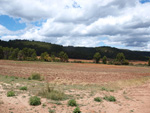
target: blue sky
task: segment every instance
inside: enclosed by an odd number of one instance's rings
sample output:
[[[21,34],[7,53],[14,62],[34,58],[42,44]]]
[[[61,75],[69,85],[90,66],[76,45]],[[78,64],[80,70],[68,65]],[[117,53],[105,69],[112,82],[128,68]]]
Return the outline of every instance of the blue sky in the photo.
[[[14,0],[10,2],[5,0],[1,0],[0,3],[0,39],[4,40],[21,39],[35,40],[49,42],[66,46],[68,45],[77,46],[95,47],[98,46],[110,46],[122,48],[126,49],[139,50],[143,50],[150,51],[150,18],[149,14],[150,6],[150,0],[139,0],[141,1],[135,0],[107,0],[109,1],[99,0],[95,1],[91,0],[84,1],[76,0],[63,0],[61,1],[57,0],[53,1],[49,0],[33,0],[29,1],[23,0],[20,3],[18,0]]]
[[[4,26],[8,29],[12,31],[17,31],[18,30],[25,29],[26,25],[27,24],[23,23],[18,22],[22,19],[18,18],[20,19],[15,19],[11,17],[10,17],[7,15],[0,15],[0,24]]]

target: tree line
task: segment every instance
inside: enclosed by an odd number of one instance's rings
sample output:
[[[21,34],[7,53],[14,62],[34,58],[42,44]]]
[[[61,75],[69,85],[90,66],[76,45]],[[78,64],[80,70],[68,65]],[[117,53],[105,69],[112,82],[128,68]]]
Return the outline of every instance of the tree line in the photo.
[[[37,56],[39,56],[43,53],[46,52],[51,55],[53,54],[54,55],[58,57],[59,57],[58,54],[62,51],[63,51],[67,54],[69,58],[76,59],[84,59],[91,60],[93,59],[93,55],[97,52],[98,52],[102,55],[100,56],[103,57],[105,56],[110,59],[115,59],[117,54],[119,53],[123,53],[126,57],[126,59],[131,60],[138,60],[147,61],[150,56],[150,52],[134,51],[127,50],[123,49],[119,49],[111,47],[79,47],[67,46],[63,46],[55,44],[53,44],[46,42],[35,41],[23,40],[14,40],[4,41],[0,40],[0,46],[7,47],[11,48],[11,47],[20,49],[21,50],[25,48],[28,48],[35,49]]]
[[[67,53],[65,53],[64,51],[58,52],[60,53],[56,56],[53,54],[50,55],[48,52],[45,52],[41,53],[40,57],[38,57],[35,49],[27,48],[23,48],[23,49],[4,47],[0,46],[0,59],[17,60],[21,60],[34,61],[38,60],[42,61],[55,62],[68,62],[68,58],[69,60]],[[105,64],[123,65],[129,65],[129,61],[126,58],[124,54],[125,53],[119,53],[115,56],[117,57],[113,60],[107,60],[109,59],[105,56],[102,57],[102,63]],[[99,63],[101,58],[101,54],[98,52],[96,52],[93,56],[93,62],[95,63]],[[150,66],[150,59],[149,57],[148,66]]]
[[[113,60],[109,60],[109,62],[107,58],[105,55],[102,59],[102,63],[104,64],[108,64],[121,65],[129,65],[129,62],[126,58],[124,54],[125,53],[119,53],[115,56],[117,57]],[[93,59],[95,63],[99,63],[101,58],[101,54],[98,52],[96,52],[93,57]],[[150,57],[148,61],[148,66],[150,66]]]
[[[68,56],[65,52],[61,51],[58,56],[59,57],[55,57],[55,55],[53,54],[50,56],[51,55],[46,52],[41,53],[40,57],[37,57],[37,54],[35,49],[27,48],[20,49],[18,48],[14,48],[4,47],[0,46],[0,59],[15,60],[22,60],[33,61],[37,60],[46,61],[53,61],[57,62],[59,61],[64,62],[68,62]]]

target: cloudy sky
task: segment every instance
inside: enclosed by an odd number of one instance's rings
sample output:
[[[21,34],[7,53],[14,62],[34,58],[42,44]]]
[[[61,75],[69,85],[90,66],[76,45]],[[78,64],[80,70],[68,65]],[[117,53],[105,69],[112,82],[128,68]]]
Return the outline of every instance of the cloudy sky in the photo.
[[[49,42],[66,46],[70,45],[73,46],[83,46],[90,47],[105,46],[109,46],[134,50],[139,50],[150,51],[150,0],[89,0],[0,0],[0,39],[3,40],[24,39],[42,41]]]

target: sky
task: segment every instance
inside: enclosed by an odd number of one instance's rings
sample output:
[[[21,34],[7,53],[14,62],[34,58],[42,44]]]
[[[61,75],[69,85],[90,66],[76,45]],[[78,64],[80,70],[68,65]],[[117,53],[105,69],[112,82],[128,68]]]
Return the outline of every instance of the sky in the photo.
[[[150,0],[0,0],[0,39],[5,41],[17,39],[23,39],[41,41],[48,42],[65,46],[82,46],[89,47],[108,46],[126,49],[135,50],[146,51],[150,51]]]

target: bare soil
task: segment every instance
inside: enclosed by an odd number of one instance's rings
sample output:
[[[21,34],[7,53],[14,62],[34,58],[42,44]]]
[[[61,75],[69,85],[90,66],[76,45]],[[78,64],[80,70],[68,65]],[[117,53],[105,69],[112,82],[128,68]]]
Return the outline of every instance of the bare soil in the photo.
[[[84,83],[82,82],[89,83],[95,83],[100,84],[106,82],[113,81],[130,79],[142,77],[146,76],[150,76],[150,69],[149,67],[145,67],[125,66],[118,66],[112,65],[96,64],[80,63],[82,64],[76,63],[63,63],[43,62],[32,62],[18,61],[14,61],[0,60],[0,74],[3,75],[13,76],[26,77],[26,78],[30,76],[31,74],[35,73],[39,73],[47,78],[45,79],[48,80],[50,82],[55,80],[56,79],[62,79],[77,83]]]
[[[133,113],[131,112],[138,113],[150,113],[150,67],[121,66],[107,65],[100,64],[74,63],[68,63],[38,62],[14,61],[0,60],[0,75],[15,76],[28,78],[32,73],[39,73],[44,76],[48,82],[53,83],[58,83],[66,87],[72,87],[63,91],[69,95],[74,95],[75,98],[79,106],[82,113]],[[25,83],[18,83],[12,82],[14,83],[8,84],[0,81],[0,113],[50,113],[49,109],[53,110],[56,113],[73,113],[74,107],[69,107],[67,104],[68,100],[60,101],[61,105],[56,104],[59,101],[53,101],[49,99],[42,98],[41,100],[42,104],[38,106],[33,106],[29,105],[29,98],[33,95],[28,91],[20,91],[16,87],[21,86]],[[116,86],[121,88],[117,89],[114,88],[114,92],[109,91],[105,91],[100,90],[97,86],[87,89],[82,90],[82,87],[86,87],[83,84],[90,87],[90,85],[96,84],[97,85],[106,84],[104,85],[110,84],[108,88],[112,88],[114,87],[110,85]],[[117,101],[115,102],[111,102],[104,100],[104,98],[102,102],[95,102],[94,99],[95,97],[99,97],[103,98],[106,95],[111,95],[115,97]],[[7,97],[7,91],[10,90],[10,87],[13,87],[16,92],[18,92],[15,97]],[[83,85],[78,88],[73,87],[74,83],[76,85]]]

